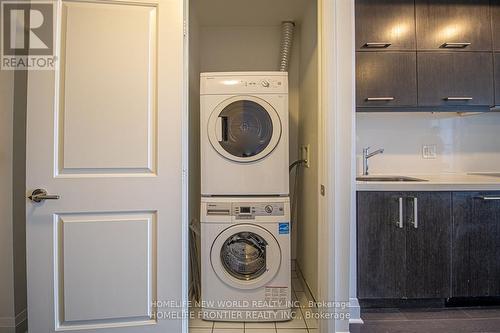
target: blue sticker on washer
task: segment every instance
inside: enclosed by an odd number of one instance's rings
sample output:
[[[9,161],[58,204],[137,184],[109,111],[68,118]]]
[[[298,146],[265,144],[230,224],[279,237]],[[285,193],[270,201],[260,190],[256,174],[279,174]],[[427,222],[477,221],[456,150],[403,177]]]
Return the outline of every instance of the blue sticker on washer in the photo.
[[[279,223],[279,234],[289,234],[289,223],[287,222],[283,223]]]

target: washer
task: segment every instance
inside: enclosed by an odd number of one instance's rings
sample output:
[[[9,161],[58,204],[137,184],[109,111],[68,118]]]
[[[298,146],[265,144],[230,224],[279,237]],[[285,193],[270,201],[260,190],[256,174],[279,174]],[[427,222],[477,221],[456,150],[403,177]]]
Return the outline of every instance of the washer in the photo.
[[[225,73],[202,73],[200,77],[201,137],[201,195],[206,196],[221,195],[225,196],[238,195],[277,195],[288,196],[289,189],[288,167],[289,163],[288,130],[288,77],[286,72],[227,72]]]
[[[291,319],[290,228],[289,199],[280,197],[268,198],[212,198],[202,198],[201,209],[201,305],[204,319],[216,321],[282,321]]]

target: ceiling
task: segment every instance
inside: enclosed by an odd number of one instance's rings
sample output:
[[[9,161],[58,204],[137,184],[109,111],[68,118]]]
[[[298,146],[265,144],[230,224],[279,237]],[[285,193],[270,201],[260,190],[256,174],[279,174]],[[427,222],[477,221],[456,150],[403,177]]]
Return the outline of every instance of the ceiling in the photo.
[[[281,21],[290,20],[300,23],[302,17],[308,5],[317,1],[313,0],[190,0],[190,4],[194,13],[198,18],[199,24],[205,26],[245,26],[268,25],[279,25]]]

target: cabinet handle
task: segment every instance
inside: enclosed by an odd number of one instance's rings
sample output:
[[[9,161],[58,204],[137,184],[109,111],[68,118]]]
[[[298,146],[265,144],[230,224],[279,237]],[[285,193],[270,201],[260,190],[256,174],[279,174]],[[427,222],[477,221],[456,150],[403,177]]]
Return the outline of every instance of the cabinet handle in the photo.
[[[369,97],[365,99],[367,100],[365,101],[391,101],[395,100],[395,97]]]
[[[412,197],[413,201],[413,220],[409,222],[413,225],[413,227],[416,229],[418,229],[418,200],[416,197]]]
[[[396,224],[399,228],[403,228],[403,199],[401,196],[398,200],[399,204],[398,203],[399,209],[399,219],[396,223]]]
[[[368,48],[388,48],[388,47],[393,44],[389,42],[368,42],[364,44],[363,47]]]
[[[445,97],[444,99],[448,101],[468,101],[473,100],[473,97]]]
[[[483,201],[500,201],[500,196],[478,196],[474,198],[485,200]]]
[[[444,48],[465,48],[471,45],[471,43],[467,42],[446,42],[441,46]]]

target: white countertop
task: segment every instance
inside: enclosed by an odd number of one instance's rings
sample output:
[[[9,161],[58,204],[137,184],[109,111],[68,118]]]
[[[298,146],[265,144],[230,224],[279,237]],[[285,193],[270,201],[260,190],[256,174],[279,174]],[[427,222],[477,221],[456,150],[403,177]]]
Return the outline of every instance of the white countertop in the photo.
[[[389,175],[392,176],[404,176],[417,178],[427,180],[420,182],[398,182],[376,181],[357,181],[357,191],[500,191],[500,172],[493,174],[445,174],[423,175],[407,174]],[[386,175],[369,175],[373,177],[380,176],[388,176]]]

